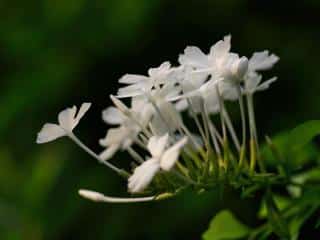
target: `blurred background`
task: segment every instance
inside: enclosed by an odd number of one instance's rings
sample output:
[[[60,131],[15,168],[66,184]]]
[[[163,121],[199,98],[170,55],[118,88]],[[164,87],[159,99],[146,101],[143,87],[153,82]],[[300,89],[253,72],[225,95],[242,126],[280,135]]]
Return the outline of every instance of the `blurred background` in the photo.
[[[199,239],[215,212],[224,207],[231,208],[243,222],[255,225],[254,211],[257,206],[255,199],[240,200],[230,192],[223,202],[215,191],[200,195],[186,192],[174,199],[155,203],[124,205],[98,204],[83,200],[77,194],[78,188],[86,188],[117,196],[126,196],[126,183],[110,171],[97,163],[66,139],[40,146],[35,144],[36,134],[45,122],[55,122],[57,113],[66,107],[88,101],[93,102],[93,107],[77,129],[78,136],[94,150],[99,151],[98,139],[104,136],[107,128],[101,119],[101,112],[110,102],[108,95],[116,92],[117,80],[125,73],[145,74],[149,67],[155,67],[167,60],[176,65],[178,55],[188,45],[195,45],[207,52],[211,45],[227,34],[232,33],[233,50],[243,55],[251,56],[254,51],[269,49],[280,57],[280,62],[267,76],[277,75],[279,79],[270,90],[256,96],[256,109],[260,133],[272,135],[276,132],[288,129],[305,120],[320,118],[320,73],[319,69],[320,43],[320,2],[316,0],[293,1],[259,0],[213,0],[209,1],[161,0],[42,0],[36,1],[2,0],[0,6],[0,234],[0,240],[29,239],[33,240],[96,239]],[[119,153],[112,162],[128,165],[129,156]]]

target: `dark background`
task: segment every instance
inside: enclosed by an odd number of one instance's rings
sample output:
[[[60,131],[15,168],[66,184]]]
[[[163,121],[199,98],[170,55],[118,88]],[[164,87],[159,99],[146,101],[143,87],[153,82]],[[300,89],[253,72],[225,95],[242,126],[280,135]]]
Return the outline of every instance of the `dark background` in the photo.
[[[254,199],[240,200],[232,193],[226,193],[227,197],[221,200],[214,191],[200,195],[187,192],[174,199],[161,202],[129,205],[98,204],[83,200],[76,194],[79,188],[93,189],[110,195],[126,196],[126,183],[110,171],[97,163],[66,139],[40,146],[35,144],[36,135],[43,123],[56,121],[57,113],[64,108],[90,100],[94,105],[76,131],[82,140],[96,151],[100,151],[97,140],[105,135],[106,127],[101,118],[101,110],[110,104],[109,95],[116,92],[118,78],[125,73],[146,73],[147,69],[168,60],[176,64],[178,55],[188,45],[195,45],[207,52],[211,45],[227,34],[232,33],[233,50],[249,57],[253,52],[268,49],[280,56],[280,61],[272,71],[264,76],[278,75],[279,79],[270,90],[258,95],[256,99],[256,108],[259,132],[271,135],[279,131],[288,129],[305,120],[320,118],[319,96],[320,82],[319,60],[320,52],[319,42],[320,2],[316,0],[294,1],[280,1],[262,0],[258,1],[222,0],[201,1],[165,0],[53,0],[34,1],[3,0],[0,4],[0,240],[30,239],[34,240],[69,239],[199,239],[216,210],[224,207],[231,208],[242,221],[252,225],[256,224],[254,213],[257,203]],[[127,167],[130,161],[126,154],[118,154],[113,162]]]

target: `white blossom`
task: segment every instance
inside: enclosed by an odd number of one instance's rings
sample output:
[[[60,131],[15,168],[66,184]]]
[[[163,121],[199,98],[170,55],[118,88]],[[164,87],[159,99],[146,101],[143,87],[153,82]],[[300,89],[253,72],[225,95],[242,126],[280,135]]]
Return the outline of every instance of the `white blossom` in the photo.
[[[67,135],[71,133],[72,133],[73,129],[77,126],[80,120],[88,110],[90,108],[91,104],[92,103],[84,103],[83,102],[77,114],[77,107],[75,106],[71,107],[73,108],[68,108],[60,112],[58,116],[58,124],[46,123],[38,134],[36,142],[40,144],[52,141],[56,139]]]
[[[181,148],[187,143],[187,137],[184,137],[172,146],[168,148],[169,139],[169,135],[166,134],[160,137],[154,136],[149,139],[148,145],[148,149],[151,155],[151,158],[147,160],[135,169],[133,175],[129,178],[128,183],[128,188],[131,193],[137,193],[142,191],[149,185],[153,178],[159,170],[167,171],[171,170],[178,159],[180,152]]]
[[[184,52],[184,54],[179,56],[179,62],[183,65],[187,66],[191,66],[195,71],[195,73],[204,73],[214,79],[222,79],[217,84],[219,88],[221,94],[225,99],[230,100],[234,100],[239,97],[237,89],[238,84],[243,81],[243,78],[247,72],[248,68],[248,59],[245,57],[241,57],[237,54],[230,52],[231,46],[231,36],[227,36],[223,38],[225,39],[219,41],[211,47],[209,54],[204,54],[199,48],[195,47],[187,47]]]
[[[118,99],[112,96],[110,97],[117,107],[110,107],[103,111],[102,116],[103,120],[108,124],[115,125],[120,125],[117,127],[109,129],[107,133],[105,138],[99,141],[100,145],[106,148],[100,155],[100,159],[106,160],[110,159],[119,149],[125,149],[132,145],[140,131],[142,127],[145,127],[148,123],[151,117],[152,111],[151,105],[142,100],[141,97],[136,97],[132,98],[131,107],[130,109]],[[134,118],[134,121],[131,119]]]
[[[268,89],[271,83],[275,82],[277,78],[275,77],[272,78],[261,83],[262,79],[262,75],[257,72],[260,71],[267,70],[273,67],[273,65],[279,61],[279,57],[273,54],[269,55],[269,51],[265,50],[266,51],[258,52],[254,53],[251,58],[250,58],[248,67],[248,71],[244,78],[245,80],[244,88],[243,92],[247,94],[252,94],[257,91],[262,91]]]
[[[119,79],[119,83],[126,84],[129,86],[119,88],[117,96],[122,98],[127,97],[132,97],[142,95],[146,93],[150,92],[153,87],[158,87],[162,84],[166,83],[168,80],[174,76],[173,69],[171,69],[171,64],[168,62],[163,62],[159,67],[155,68],[150,68],[148,71],[148,76],[129,74],[125,75]]]

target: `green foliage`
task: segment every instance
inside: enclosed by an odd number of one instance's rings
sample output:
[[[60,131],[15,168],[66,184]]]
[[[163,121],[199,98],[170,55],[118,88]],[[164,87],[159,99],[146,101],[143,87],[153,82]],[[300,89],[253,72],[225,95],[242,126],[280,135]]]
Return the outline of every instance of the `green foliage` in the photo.
[[[288,171],[295,170],[303,167],[305,164],[318,160],[319,152],[312,142],[311,142],[314,137],[320,134],[320,121],[314,121],[309,121],[302,124],[293,129],[294,130],[284,132],[277,135],[271,139],[267,138],[267,143],[262,146],[261,152],[264,160],[272,166],[282,165],[285,170]]]
[[[288,137],[288,144],[290,144],[292,149],[295,151],[299,150],[307,144],[316,136],[320,134],[320,120],[311,120],[313,121],[308,121],[298,126],[291,131]]]
[[[249,234],[250,228],[243,224],[238,220],[237,220],[231,212],[227,210],[223,210],[216,215],[211,222],[209,227],[207,231],[204,233],[203,238],[205,240],[232,240],[241,239],[245,237]]]

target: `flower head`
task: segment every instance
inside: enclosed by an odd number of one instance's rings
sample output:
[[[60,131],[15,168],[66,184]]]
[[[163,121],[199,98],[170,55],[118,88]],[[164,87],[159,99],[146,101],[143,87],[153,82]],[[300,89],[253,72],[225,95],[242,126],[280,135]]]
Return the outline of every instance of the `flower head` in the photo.
[[[211,187],[221,180],[226,181],[231,185],[238,181],[240,177],[251,176],[257,169],[256,165],[259,147],[253,107],[253,96],[255,92],[267,89],[277,78],[272,78],[263,82],[261,71],[269,69],[280,59],[267,51],[255,52],[250,59],[231,51],[231,36],[229,35],[212,45],[208,54],[203,52],[198,47],[192,46],[186,47],[183,54],[179,55],[179,66],[173,66],[168,62],[164,62],[158,67],[149,69],[147,75],[126,74],[120,78],[119,83],[126,85],[119,88],[116,96],[110,96],[114,106],[106,108],[102,113],[102,118],[105,123],[111,126],[99,143],[104,148],[100,154],[95,153],[76,137],[73,131],[90,106],[89,102],[82,104],[78,112],[76,107],[66,109],[59,114],[58,119],[59,124],[45,124],[38,135],[37,142],[42,144],[63,136],[67,136],[90,155],[103,164],[128,180],[128,191],[133,194],[150,192],[161,195],[138,198],[121,198],[109,197],[97,192],[82,189],[78,194],[93,201],[114,203],[152,201],[174,195],[187,186],[198,190]],[[227,110],[226,100],[238,101],[241,115],[242,141],[238,139],[238,133]],[[133,159],[131,170],[119,169],[109,161],[119,151],[126,151]],[[212,114],[219,114],[220,118],[218,123],[212,118]],[[259,170],[264,173],[263,164],[259,161]],[[184,117],[192,118],[193,121],[184,122]],[[120,98],[129,98],[128,105]],[[190,113],[186,116],[182,112],[186,110]],[[247,131],[251,139],[247,140]]]

